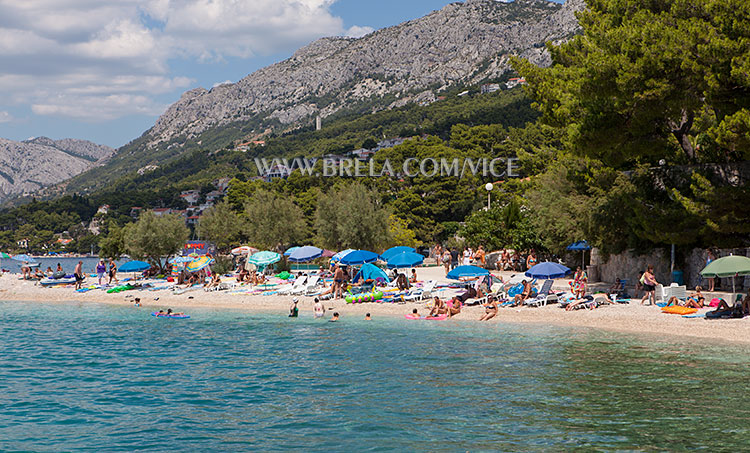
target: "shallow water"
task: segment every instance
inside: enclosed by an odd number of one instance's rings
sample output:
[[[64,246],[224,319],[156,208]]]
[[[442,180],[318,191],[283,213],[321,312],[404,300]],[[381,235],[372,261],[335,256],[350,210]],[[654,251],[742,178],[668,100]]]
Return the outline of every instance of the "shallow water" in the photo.
[[[377,319],[370,322],[345,318],[338,323],[232,311],[192,310],[190,320],[156,319],[146,309],[74,303],[47,305],[0,301],[0,450],[91,450],[114,451],[151,450],[316,450],[320,451],[403,450],[461,451],[494,450],[518,451],[603,450],[678,450],[737,451],[747,449],[750,436],[750,351],[744,346],[686,343],[596,331],[507,325]]]

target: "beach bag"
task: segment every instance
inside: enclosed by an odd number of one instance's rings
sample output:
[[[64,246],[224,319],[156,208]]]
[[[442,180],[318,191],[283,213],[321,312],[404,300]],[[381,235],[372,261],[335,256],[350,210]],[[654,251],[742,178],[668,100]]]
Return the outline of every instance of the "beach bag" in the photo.
[[[712,298],[709,304],[710,307],[718,307],[720,303],[720,299],[718,298]]]
[[[646,284],[645,283],[645,271],[641,276],[639,280],[639,283],[642,285]]]

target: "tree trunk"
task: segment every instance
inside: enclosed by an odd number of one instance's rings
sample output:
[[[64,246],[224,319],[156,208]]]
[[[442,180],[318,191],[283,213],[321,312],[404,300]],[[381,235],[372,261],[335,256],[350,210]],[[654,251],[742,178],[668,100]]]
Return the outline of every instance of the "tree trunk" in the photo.
[[[677,122],[670,120],[669,122],[669,126],[673,135],[677,140],[680,146],[690,160],[695,160],[696,156],[695,149],[689,139],[689,133],[692,127],[694,120],[694,114],[683,109],[681,120],[679,124]]]

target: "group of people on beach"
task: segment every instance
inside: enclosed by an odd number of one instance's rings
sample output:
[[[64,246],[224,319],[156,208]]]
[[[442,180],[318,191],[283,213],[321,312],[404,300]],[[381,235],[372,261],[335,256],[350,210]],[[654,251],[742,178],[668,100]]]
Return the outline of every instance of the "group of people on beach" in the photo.
[[[481,244],[475,252],[470,246],[460,250],[456,247],[445,247],[440,244],[436,244],[430,251],[430,256],[434,258],[438,266],[444,266],[446,274],[451,270],[461,265],[476,265],[482,267],[486,267],[487,261],[487,253]],[[495,264],[495,269],[501,271],[507,271],[505,270],[520,272],[528,269],[539,263],[536,252],[534,249],[523,255],[517,250],[503,249],[500,254]]]

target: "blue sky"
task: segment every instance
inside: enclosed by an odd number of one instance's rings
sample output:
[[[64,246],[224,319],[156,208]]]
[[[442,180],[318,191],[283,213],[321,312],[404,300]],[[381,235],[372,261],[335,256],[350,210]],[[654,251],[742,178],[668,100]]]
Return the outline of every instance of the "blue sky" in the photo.
[[[235,82],[253,71],[286,58],[298,48],[322,36],[342,35],[359,36],[370,31],[420,17],[451,2],[444,0],[133,0],[0,0],[0,137],[15,140],[44,135],[54,138],[81,138],[108,145],[118,147],[139,136],[152,126],[158,116],[186,90],[200,86],[207,88],[225,81]]]

